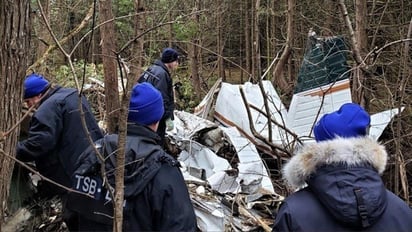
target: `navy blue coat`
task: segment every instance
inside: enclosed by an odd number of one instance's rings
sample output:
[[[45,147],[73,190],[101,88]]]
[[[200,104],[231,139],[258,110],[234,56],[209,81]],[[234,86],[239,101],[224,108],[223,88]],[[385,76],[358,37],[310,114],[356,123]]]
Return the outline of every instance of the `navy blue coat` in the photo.
[[[387,160],[387,154],[383,146],[368,138],[357,138],[347,139],[340,138],[332,140],[309,145],[305,147],[286,164],[283,173],[285,178],[293,188],[307,184],[304,188],[292,194],[283,202],[276,216],[273,231],[412,231],[412,209],[403,201],[385,188],[380,175],[384,171]]]
[[[173,113],[175,105],[174,105],[173,82],[168,69],[162,61],[156,60],[153,65],[148,68],[141,76],[138,81],[139,83],[146,82],[150,83],[161,92],[163,99],[165,112],[162,118],[164,121],[168,118],[174,119],[174,115]]]
[[[51,88],[41,102],[38,108],[34,113],[30,122],[28,138],[18,143],[16,153],[19,160],[26,162],[31,161],[35,161],[36,166],[41,174],[67,187],[72,187],[71,179],[74,169],[74,165],[80,154],[90,145],[86,132],[83,128],[79,108],[79,98],[77,89],[65,88],[58,86]],[[82,95],[82,105],[88,130],[93,141],[97,140],[103,136],[85,97]],[[63,189],[58,189],[56,193],[64,193]]]
[[[129,123],[128,127],[126,147],[124,187],[124,212],[123,231],[195,231],[197,226],[195,214],[184,179],[180,171],[178,162],[172,157],[163,151],[158,143],[160,139],[158,135],[147,127]],[[77,179],[75,189],[79,191],[93,195],[95,200],[73,192],[69,197],[70,204],[69,208],[80,213],[80,229],[91,231],[112,231],[112,220],[110,216],[113,215],[111,200],[102,184],[100,174],[100,168],[103,163],[98,159],[94,148],[90,147],[80,156],[74,178]],[[109,183],[114,187],[115,181],[114,172],[118,137],[116,134],[106,135],[103,139],[96,141],[96,146],[106,158],[105,166],[106,176]]]

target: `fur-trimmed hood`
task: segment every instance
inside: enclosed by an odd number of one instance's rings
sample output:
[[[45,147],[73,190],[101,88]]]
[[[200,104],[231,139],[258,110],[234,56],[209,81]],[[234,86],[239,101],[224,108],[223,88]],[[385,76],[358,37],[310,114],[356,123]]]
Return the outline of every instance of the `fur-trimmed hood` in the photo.
[[[301,187],[306,183],[307,185],[306,190],[312,193],[329,213],[338,221],[345,225],[350,225],[356,228],[365,228],[377,222],[384,212],[387,207],[388,202],[386,189],[381,179],[380,175],[385,169],[387,158],[387,153],[383,147],[373,140],[366,137],[360,138],[339,138],[304,146],[284,167],[284,176],[292,187]]]
[[[298,188],[303,186],[308,177],[314,174],[319,167],[332,164],[342,164],[351,167],[363,164],[369,164],[380,174],[382,174],[386,167],[387,159],[387,153],[384,147],[368,137],[363,137],[359,138],[336,138],[336,139],[307,145],[297,152],[283,168],[283,175],[289,185],[293,188]]]

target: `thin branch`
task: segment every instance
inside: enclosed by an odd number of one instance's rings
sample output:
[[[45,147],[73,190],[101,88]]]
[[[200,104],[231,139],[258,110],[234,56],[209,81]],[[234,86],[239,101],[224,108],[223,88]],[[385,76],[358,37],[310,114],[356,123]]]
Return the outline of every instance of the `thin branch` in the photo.
[[[294,27],[294,19],[296,3],[295,0],[288,0],[287,3],[287,35],[283,51],[280,57],[278,62],[275,67],[273,73],[273,80],[278,79],[282,89],[285,90],[286,88],[289,89],[290,87],[285,79],[281,77],[286,63],[289,58],[292,51],[292,44],[295,36]]]
[[[263,142],[267,145],[273,150],[279,150],[291,156],[289,151],[282,147],[274,144],[266,139],[265,137],[258,133],[254,127],[253,122],[253,118],[251,114],[250,110],[248,106],[247,100],[244,93],[242,86],[240,86],[239,88],[240,94],[241,92],[242,99],[246,109],[249,122],[249,126],[251,131],[254,136]],[[280,157],[276,154],[274,155],[278,158]]]
[[[138,39],[151,31],[163,26],[175,23],[182,19],[182,18],[189,17],[192,15],[197,14],[204,11],[204,10],[200,11],[196,11],[192,12],[189,14],[181,16],[174,20],[158,24],[138,35],[134,38],[128,41],[117,53],[118,54],[122,53],[127,48]]]
[[[286,127],[286,126],[279,123],[275,120],[267,116],[267,114],[262,110],[255,106],[251,104],[248,104],[249,107],[255,110],[264,115],[273,123],[277,126],[284,130],[288,133],[294,137],[294,139],[298,140],[300,142],[297,134],[292,131]]]
[[[365,65],[360,53],[358,42],[355,37],[355,32],[352,26],[351,20],[350,20],[348,12],[344,0],[339,0],[339,5],[347,27],[348,28],[351,39],[354,46],[353,49],[354,56],[356,61],[358,65]]]
[[[370,57],[369,56],[373,55],[377,57],[375,59],[380,56],[380,55],[383,51],[384,50],[389,47],[396,44],[400,43],[404,43],[408,44],[411,40],[412,42],[412,38],[405,38],[407,39],[402,39],[390,42],[386,44],[380,48],[376,48],[369,52],[365,58],[365,60]]]
[[[39,172],[23,162],[12,156],[8,154],[2,149],[0,147],[0,154],[11,159],[31,172],[37,175],[43,180],[48,182],[61,188],[66,190],[66,191],[75,193],[87,196],[88,197],[93,198],[93,196],[89,194],[74,190],[58,183],[40,174]]]
[[[59,48],[62,52],[65,50],[60,45],[64,44],[72,38],[85,27],[90,20],[93,14],[93,3],[91,6],[87,14],[80,24],[66,35],[64,38],[59,41],[58,40],[57,38],[54,34],[48,21],[44,13],[44,11],[40,2],[40,0],[37,0],[38,5],[41,12],[42,18],[45,23],[46,27],[53,39],[56,43],[49,46],[42,56],[42,57],[36,60],[36,62],[29,67],[28,70],[35,70],[35,68],[41,65],[48,57],[51,52],[57,48]],[[67,58],[67,54],[63,53],[64,54]]]

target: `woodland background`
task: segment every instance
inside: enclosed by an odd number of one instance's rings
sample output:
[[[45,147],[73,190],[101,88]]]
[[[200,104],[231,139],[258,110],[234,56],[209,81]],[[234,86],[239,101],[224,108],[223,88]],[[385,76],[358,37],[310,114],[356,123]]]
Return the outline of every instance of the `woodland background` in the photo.
[[[178,110],[192,111],[218,78],[231,83],[258,82],[265,72],[264,79],[271,80],[286,106],[291,98],[305,50],[309,32],[322,36],[342,36],[347,40],[353,95],[353,101],[361,104],[371,113],[404,106],[405,110],[392,121],[383,134],[381,141],[388,149],[391,157],[383,179],[389,189],[411,204],[412,156],[412,121],[411,96],[412,60],[411,56],[412,12],[412,0],[353,0],[285,1],[261,0],[160,0],[156,1],[102,0],[16,0],[0,2],[0,46],[0,95],[4,97],[0,101],[0,200],[3,204],[0,213],[0,225],[6,214],[10,182],[22,115],[22,86],[25,75],[34,71],[44,74],[49,80],[64,86],[73,86],[81,89],[90,77],[104,80],[106,87],[96,110],[96,117],[107,120],[108,132],[113,131],[116,124],[125,125],[128,97],[128,91],[144,69],[160,56],[161,50],[168,46],[176,48],[181,54],[179,70],[173,74],[174,81],[183,84],[179,91]],[[119,98],[119,87],[124,94]]]

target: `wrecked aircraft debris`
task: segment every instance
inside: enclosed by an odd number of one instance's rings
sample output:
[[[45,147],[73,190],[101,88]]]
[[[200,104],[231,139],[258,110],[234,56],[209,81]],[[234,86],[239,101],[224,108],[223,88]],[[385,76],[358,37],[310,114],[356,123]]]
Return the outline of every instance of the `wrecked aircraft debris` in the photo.
[[[193,191],[192,195],[199,222],[208,222],[202,229],[206,231],[217,229],[223,231],[227,226],[234,227],[242,231],[247,231],[252,229],[249,225],[244,227],[240,224],[232,225],[233,221],[243,221],[234,215],[232,210],[223,209],[222,202],[227,195],[234,199],[238,196],[251,197],[257,194],[267,197],[265,208],[272,208],[284,198],[274,191],[270,174],[263,164],[260,152],[271,152],[271,147],[253,134],[250,124],[264,137],[268,137],[268,118],[264,112],[255,109],[263,109],[263,98],[259,90],[259,85],[250,83],[242,85],[234,85],[226,83],[221,83],[220,88],[216,88],[206,96],[207,100],[202,101],[195,115],[186,112],[175,112],[176,128],[171,134],[182,151],[178,157],[183,164],[186,179],[198,178],[196,183],[202,183],[218,194],[208,200],[203,198],[203,194]],[[293,147],[288,147],[290,143],[285,143],[287,137],[292,141],[294,134],[300,137],[302,142],[314,142],[311,133],[312,127],[318,118],[324,114],[333,111],[341,105],[347,102],[351,102],[348,79],[338,83],[337,91],[330,91],[332,84],[325,85],[316,90],[308,90],[294,95],[291,106],[287,111],[270,82],[263,81],[266,94],[273,104],[270,114],[270,120],[277,120],[277,124],[272,123],[273,143],[293,152]],[[392,109],[371,116],[372,122],[370,136],[377,139],[398,110]],[[272,215],[265,215],[268,217],[256,219],[253,229],[270,227]],[[214,109],[213,114],[214,122],[198,117],[196,115],[207,115],[205,111],[208,107]],[[229,158],[219,152],[224,145],[232,147]],[[246,104],[242,103],[241,89],[243,89],[247,100],[251,99]],[[327,89],[322,98],[312,92]],[[246,107],[254,105],[250,108],[254,113],[248,115]],[[234,164],[230,164],[228,160],[237,160]],[[269,222],[269,224],[256,223],[263,221]],[[246,212],[251,212],[246,208]]]
[[[336,110],[343,104],[352,101],[346,62],[345,47],[341,37],[331,37],[326,39],[314,37],[310,39],[298,78],[298,82],[289,107],[284,105],[271,82],[263,80],[257,84],[248,82],[240,85],[235,85],[217,80],[206,96],[195,109],[193,114],[182,111],[175,111],[175,128],[168,135],[173,152],[182,165],[181,169],[189,190],[197,218],[198,226],[201,231],[270,231],[274,218],[274,213],[284,198],[278,190],[282,180],[273,178],[273,172],[281,169],[282,160],[289,158],[297,147],[304,143],[313,142],[312,129],[315,123],[322,115]],[[392,118],[404,108],[390,110],[371,115],[371,126],[369,136],[377,140]],[[278,162],[274,170],[262,157],[265,153]],[[104,84],[98,79],[89,80],[99,87],[97,98],[101,97]],[[53,215],[49,218],[53,223],[58,222]]]
[[[173,142],[181,149],[178,159],[182,164],[182,169],[185,180],[187,181],[198,220],[198,225],[201,231],[225,231],[229,228],[241,231],[249,231],[263,228],[266,231],[270,231],[270,226],[273,222],[272,211],[284,198],[275,192],[267,169],[254,145],[247,139],[234,127],[223,127],[209,121],[183,111],[175,111],[175,129],[170,135],[174,138]]]

